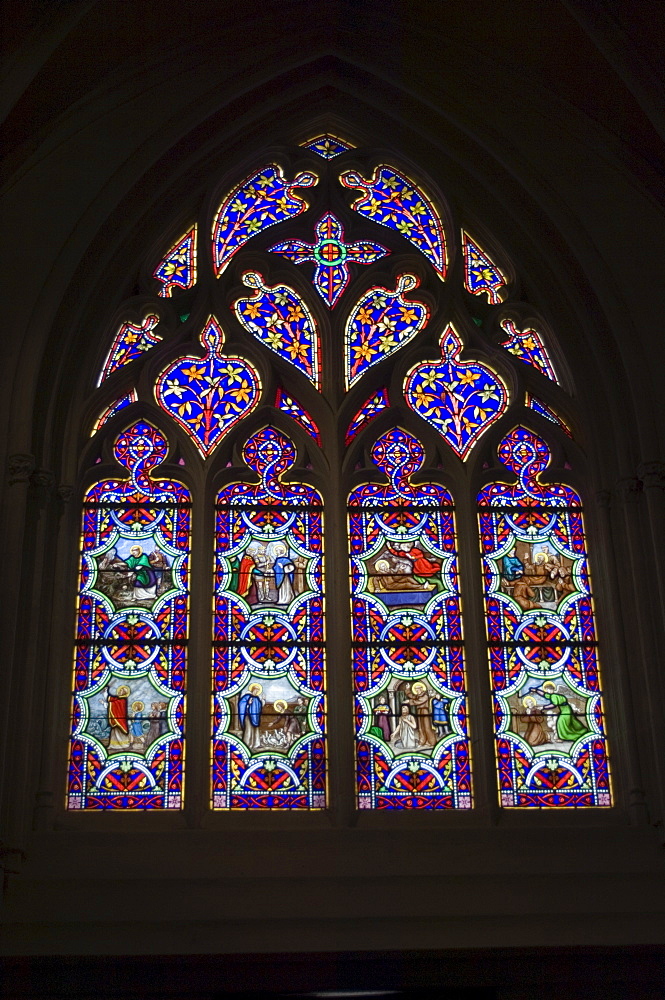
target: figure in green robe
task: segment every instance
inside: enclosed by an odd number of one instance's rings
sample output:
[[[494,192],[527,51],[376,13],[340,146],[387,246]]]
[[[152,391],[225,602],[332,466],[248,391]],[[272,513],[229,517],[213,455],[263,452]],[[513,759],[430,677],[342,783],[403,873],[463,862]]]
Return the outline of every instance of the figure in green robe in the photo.
[[[572,706],[564,696],[556,692],[553,684],[548,683],[541,689],[535,689],[559,710],[556,720],[556,728],[559,739],[568,742],[573,742],[589,731],[586,725],[575,714]]]
[[[134,596],[139,598],[154,597],[154,589],[157,581],[155,572],[151,565],[147,554],[143,551],[141,546],[135,545],[130,550],[130,554],[125,560],[126,565],[135,572],[134,591]]]

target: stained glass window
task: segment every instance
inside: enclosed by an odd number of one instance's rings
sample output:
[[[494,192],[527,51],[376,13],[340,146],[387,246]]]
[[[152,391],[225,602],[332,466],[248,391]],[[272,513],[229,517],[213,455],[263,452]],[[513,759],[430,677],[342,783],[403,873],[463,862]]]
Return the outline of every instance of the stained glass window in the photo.
[[[397,427],[376,440],[371,459],[389,481],[384,485],[372,482],[357,487],[349,496],[354,675],[356,703],[356,772],[357,802],[359,809],[437,809],[471,807],[471,778],[461,612],[453,503],[450,493],[436,482],[414,483],[412,478],[424,465],[424,450],[416,438]]]
[[[272,427],[265,427],[247,440],[242,457],[260,482],[232,482],[217,494],[216,519],[214,626],[214,656],[213,809],[321,809],[327,805],[324,635],[323,506],[321,495],[310,486],[292,481],[296,451],[290,439]],[[281,478],[288,472],[288,485]]]
[[[371,395],[355,415],[348,427],[345,438],[345,444],[347,445],[355,438],[362,428],[381,412],[389,406],[388,390],[384,387]]]
[[[353,147],[345,141],[333,135],[327,133],[315,137],[303,143],[304,147],[316,153],[325,159],[331,159],[343,152],[347,151]]]
[[[465,459],[476,442],[507,409],[508,395],[506,384],[495,371],[481,362],[461,360],[463,343],[453,326],[449,325],[440,340],[443,361],[419,363],[409,371],[405,384],[405,394],[408,405],[420,416],[437,429],[460,458]]]
[[[559,414],[541,400],[533,396],[530,392],[525,393],[525,405],[531,409],[563,429],[568,436],[572,438],[572,432],[570,428]]]
[[[127,322],[121,326],[110,348],[98,379],[98,386],[116,370],[132,362],[161,341],[161,337],[153,332],[159,321],[159,316],[150,313],[139,325]]]
[[[162,283],[162,288],[158,294],[163,297],[170,297],[174,288],[189,289],[195,284],[197,272],[196,257],[196,249],[197,227],[195,226],[177,240],[154,271],[153,276]]]
[[[135,389],[131,391],[105,408],[94,423],[91,432],[91,437],[113,416],[118,412],[132,403],[137,401],[138,397]]]
[[[218,276],[225,270],[234,254],[255,235],[269,227],[297,216],[308,208],[307,202],[294,192],[296,188],[307,188],[315,186],[318,180],[316,175],[306,172],[299,173],[291,181],[287,181],[280,166],[269,164],[251,175],[233,189],[227,196],[217,212],[213,225],[213,255],[215,271]]]
[[[431,200],[421,188],[403,174],[388,165],[379,165],[370,179],[365,179],[358,172],[350,170],[341,174],[340,179],[344,187],[363,190],[363,195],[352,203],[352,209],[374,222],[392,229],[400,234],[424,255],[441,279],[445,279],[447,262],[445,238],[440,216]]]
[[[494,697],[494,722],[501,805],[524,808],[610,806],[612,799],[601,693],[593,603],[581,502],[577,492],[562,483],[540,481],[552,458],[546,442],[523,426],[516,427],[501,441],[498,456],[517,482],[492,481],[479,495],[479,514],[491,683]]]
[[[532,366],[554,382],[559,382],[543,338],[534,328],[528,327],[520,331],[513,320],[507,319],[501,322],[501,327],[509,336],[501,342],[501,346],[525,363]]]
[[[345,243],[343,226],[332,213],[326,213],[315,227],[317,243],[306,243],[300,240],[288,240],[277,244],[269,248],[270,252],[279,254],[295,264],[314,263],[315,267],[312,280],[317,291],[329,307],[333,308],[349,283],[351,276],[349,264],[370,264],[390,252],[386,248],[379,244],[368,241]]]
[[[497,304],[502,301],[507,283],[506,277],[485,251],[480,248],[477,243],[471,240],[467,233],[462,231],[465,283],[466,290],[475,295],[485,295],[489,304]]]
[[[310,415],[295,399],[278,387],[275,400],[275,407],[288,415],[294,420],[320,445],[322,443],[318,427]]]
[[[169,445],[164,435],[147,421],[139,420],[117,437],[113,455],[129,476],[98,481],[84,495],[70,754],[67,800],[69,810],[180,809],[183,803],[184,759],[184,708],[188,629],[190,521],[190,494],[177,480],[153,478],[152,471],[166,459]]]

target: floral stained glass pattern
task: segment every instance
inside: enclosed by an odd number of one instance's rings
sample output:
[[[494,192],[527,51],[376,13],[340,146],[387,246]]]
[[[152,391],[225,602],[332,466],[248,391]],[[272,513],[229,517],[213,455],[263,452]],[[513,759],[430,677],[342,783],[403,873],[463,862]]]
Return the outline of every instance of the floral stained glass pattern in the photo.
[[[559,380],[556,374],[548,351],[541,335],[534,329],[530,327],[520,331],[512,320],[507,319],[502,321],[500,325],[508,336],[501,342],[501,346],[523,362],[535,368],[548,378],[558,384]]]
[[[188,434],[204,458],[211,454],[231,427],[257,407],[261,394],[261,383],[257,370],[241,357],[221,354],[224,337],[223,331],[212,315],[205,326],[200,338],[206,352],[203,357],[188,355],[178,359],[166,367],[156,379],[155,396],[160,405]]]
[[[162,297],[170,297],[174,288],[179,288],[185,290],[195,286],[197,275],[196,252],[197,228],[195,225],[174,244],[154,271],[153,276],[163,284],[159,292]]]
[[[501,805],[527,808],[611,806],[612,802],[609,763],[605,736],[592,595],[580,498],[570,487],[559,483],[542,483],[540,478],[552,458],[546,443],[526,428],[517,426],[499,445],[499,458],[518,481],[512,485],[498,481],[488,484],[479,495],[479,514],[491,682],[493,691],[496,750]]]
[[[506,385],[496,372],[478,361],[461,361],[462,340],[450,324],[441,338],[442,361],[417,363],[408,373],[405,382],[405,397],[408,404],[416,413],[437,429],[458,456],[463,460],[467,458],[475,443],[505,411],[508,405],[508,393]]]
[[[136,391],[133,389],[127,394],[115,401],[105,408],[94,423],[90,436],[94,436],[100,428],[118,412],[132,403],[137,401],[138,397]]]
[[[329,160],[354,147],[345,141],[333,135],[327,133],[313,138],[302,144],[303,147],[316,153],[325,159]]]
[[[349,514],[355,702],[357,803],[360,809],[450,809],[471,807],[471,775],[464,659],[454,514],[451,496],[443,486],[432,482],[413,484],[412,477],[424,464],[424,450],[416,438],[397,427],[378,438],[372,453],[373,462],[388,478],[387,486],[369,482],[354,489],[349,499]]]
[[[345,335],[345,376],[347,389],[358,382],[368,369],[386,359],[412,340],[425,326],[429,318],[429,308],[421,302],[407,301],[404,297],[404,293],[417,287],[419,281],[414,275],[404,274],[398,278],[396,289],[392,291],[382,287],[373,287],[361,297],[352,310],[346,324]]]
[[[98,379],[98,386],[116,370],[130,363],[160,342],[162,338],[157,334],[153,332],[159,321],[159,316],[150,313],[139,325],[128,322],[124,323],[120,328],[109,351]]]
[[[248,177],[231,191],[218,210],[213,225],[213,257],[215,272],[218,277],[225,270],[234,254],[253,236],[271,226],[295,217],[308,209],[308,203],[294,192],[296,188],[307,188],[315,186],[319,180],[315,174],[307,172],[298,173],[292,181],[287,181],[280,166],[269,164]]]
[[[242,453],[246,464],[259,478],[259,483],[232,482],[217,496],[216,525],[214,624],[214,654],[213,809],[320,809],[326,806],[326,736],[323,585],[323,513],[321,496],[309,485],[282,482],[282,475],[295,465],[296,451],[290,439],[272,427],[265,427],[249,439]]]
[[[445,236],[440,217],[432,202],[415,183],[389,165],[379,165],[370,179],[365,179],[358,172],[350,170],[341,174],[340,179],[345,188],[362,189],[363,195],[350,206],[358,213],[378,224],[389,227],[402,235],[426,257],[441,279],[445,279],[447,266]]]
[[[388,390],[384,387],[371,395],[355,415],[348,427],[345,438],[345,444],[348,445],[369,422],[381,412],[389,406]]]
[[[489,304],[497,304],[501,302],[507,285],[507,278],[485,251],[472,241],[466,232],[462,231],[462,240],[464,264],[464,276],[466,290],[475,295],[486,295]]]
[[[569,437],[573,437],[572,431],[566,422],[553,409],[527,391],[525,397],[525,405],[537,413],[559,426]]]
[[[88,490],[83,501],[82,546],[77,621],[72,723],[67,800],[69,810],[181,809],[183,804],[184,752],[184,709],[188,624],[190,523],[190,497],[186,488],[176,480],[152,478],[153,469],[167,458],[168,445],[165,437],[147,421],[137,421],[117,438],[113,455],[130,477],[102,480]]]
[[[282,388],[278,388],[276,394],[275,403],[275,407],[288,415],[294,420],[321,446],[321,439],[318,427],[308,412],[291,396],[285,392]]]
[[[270,252],[279,254],[295,264],[314,263],[315,267],[313,279],[314,286],[329,307],[333,308],[350,281],[349,264],[370,264],[390,252],[382,245],[368,241],[349,243],[344,242],[344,228],[332,213],[326,213],[316,225],[315,230],[317,242],[312,244],[297,240],[288,240],[277,244],[269,248]]]
[[[251,298],[241,298],[234,303],[234,310],[239,322],[263,344],[301,372],[319,389],[321,380],[321,353],[318,331],[315,319],[302,298],[292,289],[285,285],[267,286],[259,273],[249,271],[243,275],[243,283],[250,288],[255,289],[257,294]]]

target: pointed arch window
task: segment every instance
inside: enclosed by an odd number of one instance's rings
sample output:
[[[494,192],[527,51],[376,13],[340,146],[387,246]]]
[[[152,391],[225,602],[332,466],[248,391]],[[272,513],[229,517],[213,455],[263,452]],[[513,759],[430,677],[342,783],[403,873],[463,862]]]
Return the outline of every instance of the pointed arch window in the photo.
[[[593,605],[579,494],[565,484],[565,466],[579,461],[574,400],[565,390],[560,355],[536,308],[513,296],[515,268],[500,246],[465,217],[463,206],[449,206],[431,181],[332,134],[319,134],[270,157],[201,199],[200,215],[175,226],[142,273],[148,275],[139,304],[127,303],[116,316],[91,402],[79,593],[68,797],[69,809],[183,809],[185,739],[196,742],[194,785],[201,788],[203,745],[211,740],[208,808],[217,811],[318,811],[335,805],[345,786],[338,750],[355,741],[355,807],[361,810],[473,811],[474,781],[472,739],[485,732],[496,742],[496,792],[503,808],[609,807],[612,799]],[[466,657],[465,618],[485,622],[493,713],[486,716],[479,690],[487,685],[487,667]],[[205,686],[211,691],[212,719],[200,715]],[[195,698],[185,702],[186,661]]]

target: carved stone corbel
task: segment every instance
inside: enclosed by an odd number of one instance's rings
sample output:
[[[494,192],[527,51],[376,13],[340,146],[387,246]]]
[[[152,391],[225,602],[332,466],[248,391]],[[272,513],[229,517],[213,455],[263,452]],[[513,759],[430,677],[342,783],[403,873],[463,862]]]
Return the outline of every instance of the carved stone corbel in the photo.
[[[14,485],[20,483],[28,483],[35,469],[35,459],[33,455],[25,453],[17,453],[8,457],[7,466],[8,481],[9,485]]]

